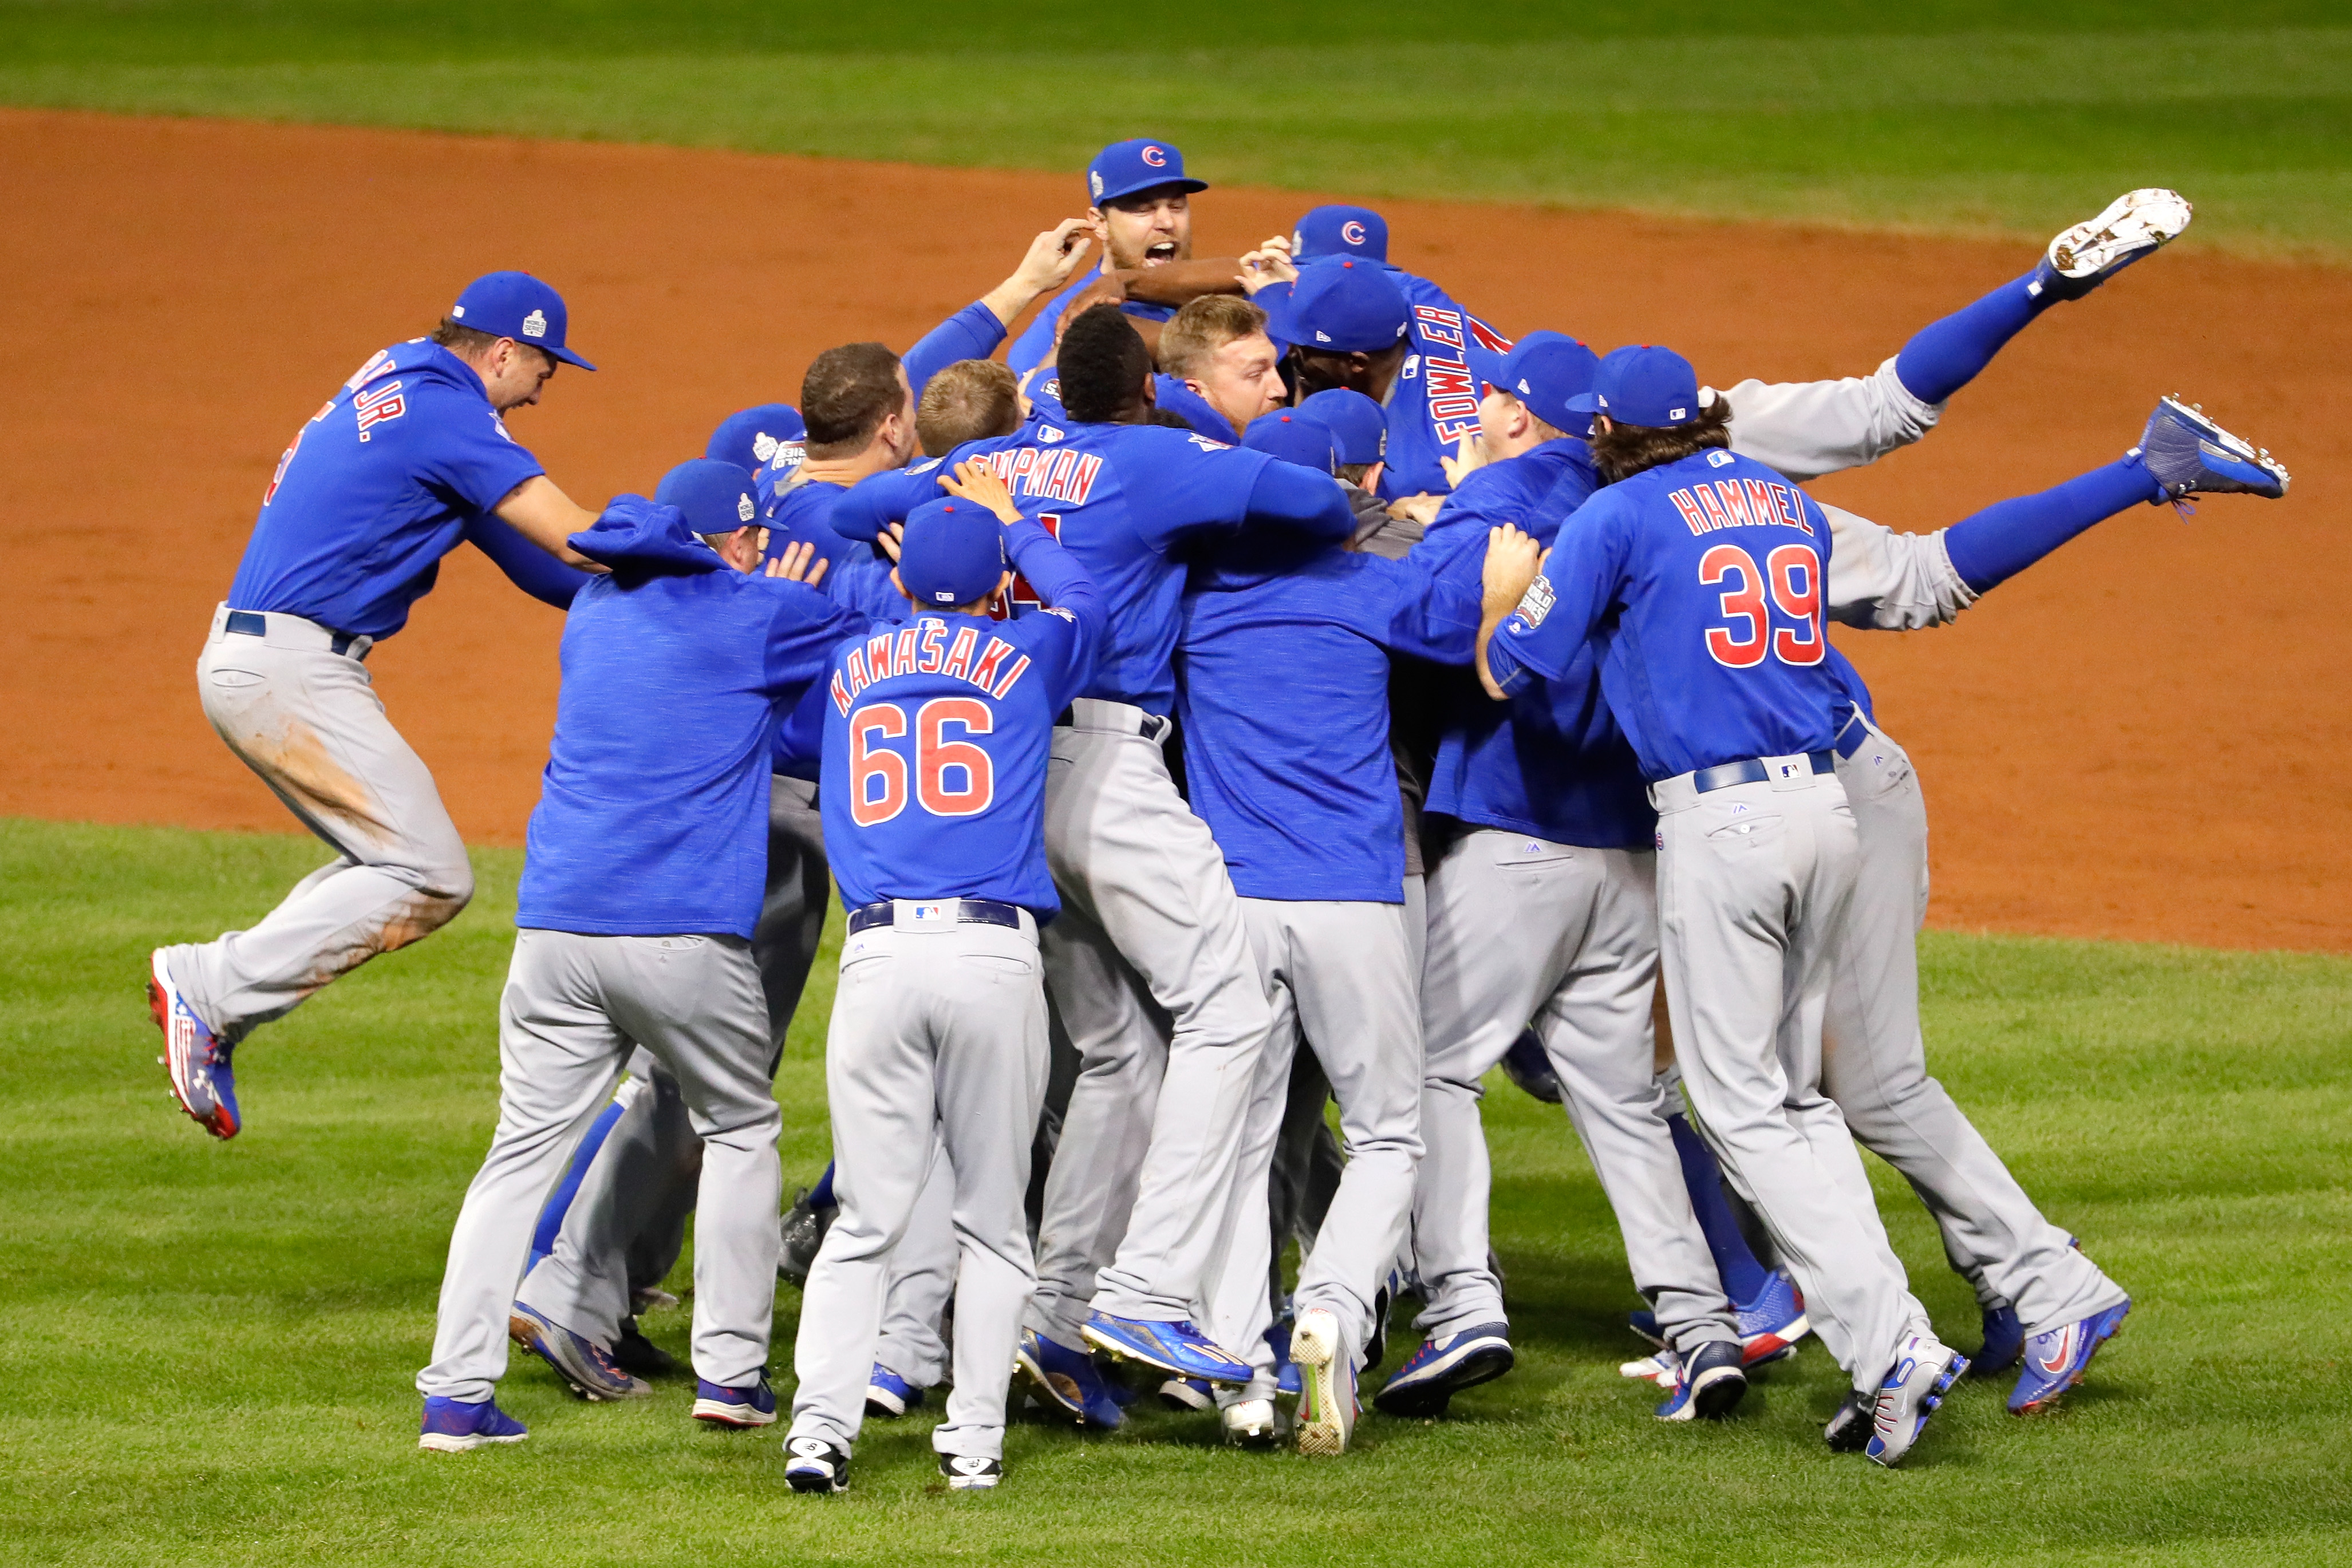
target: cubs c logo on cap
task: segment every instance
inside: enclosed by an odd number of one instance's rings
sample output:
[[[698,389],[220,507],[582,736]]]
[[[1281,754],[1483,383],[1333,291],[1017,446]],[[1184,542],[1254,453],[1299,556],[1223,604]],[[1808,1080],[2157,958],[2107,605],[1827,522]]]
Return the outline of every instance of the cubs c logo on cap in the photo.
[[[1350,220],[1343,225],[1339,232],[1342,241],[1350,246],[1362,246],[1368,237],[1365,228],[1360,222]]]
[[[1156,145],[1147,145],[1140,150],[1139,157],[1141,162],[1148,166],[1155,168],[1164,167],[1166,163],[1166,156],[1163,151]]]
[[[535,339],[544,337],[547,329],[547,321],[542,310],[535,308],[522,320],[521,329],[524,336]]]

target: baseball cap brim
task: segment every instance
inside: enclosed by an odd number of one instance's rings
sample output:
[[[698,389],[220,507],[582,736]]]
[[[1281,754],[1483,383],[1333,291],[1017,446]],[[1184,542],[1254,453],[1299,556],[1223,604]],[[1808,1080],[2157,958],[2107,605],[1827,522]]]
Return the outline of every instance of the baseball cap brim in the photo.
[[[1562,406],[1571,413],[1595,414],[1605,411],[1605,405],[1597,392],[1587,392],[1574,395],[1566,400]]]
[[[1210,189],[1206,182],[1188,177],[1173,179],[1157,178],[1136,183],[1116,191],[1108,191],[1095,200],[1097,204],[1121,200],[1150,191],[1171,189],[1189,194]]]
[[[590,371],[595,371],[597,367],[575,352],[564,347],[536,343],[532,344],[562,361]]]

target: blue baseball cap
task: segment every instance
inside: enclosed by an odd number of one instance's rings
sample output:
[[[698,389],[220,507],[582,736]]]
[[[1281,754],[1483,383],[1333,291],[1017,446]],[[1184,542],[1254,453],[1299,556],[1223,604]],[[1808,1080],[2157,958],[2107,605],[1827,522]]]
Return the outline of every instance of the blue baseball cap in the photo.
[[[665,475],[656,490],[655,502],[679,508],[690,531],[704,536],[729,534],[757,521],[751,473],[733,463],[703,457],[682,463]]]
[[[1335,204],[1316,207],[1297,220],[1292,238],[1293,259],[1299,262],[1333,256],[1361,256],[1379,261],[1387,259],[1389,231],[1384,218],[1369,207]]]
[[[1172,185],[1188,193],[1209,189],[1206,183],[1186,176],[1181,152],[1171,144],[1149,139],[1136,139],[1106,145],[1088,165],[1087,178],[1089,199],[1096,206],[1148,190]]]
[[[1342,258],[1312,263],[1301,268],[1299,277],[1268,312],[1274,335],[1311,350],[1327,352],[1381,351],[1406,338],[1410,310],[1402,293],[1378,265]]]
[[[1574,413],[1608,414],[1613,421],[1634,426],[1662,428],[1686,424],[1697,419],[1701,407],[1695,371],[1687,360],[1669,348],[1645,345],[1620,347],[1601,360],[1591,392],[1570,399],[1564,406]]]
[[[1309,396],[1297,405],[1300,411],[1323,422],[1331,430],[1337,444],[1339,462],[1343,465],[1368,465],[1384,460],[1387,431],[1387,414],[1381,405],[1367,395],[1349,388],[1330,388]]]
[[[467,285],[448,313],[458,325],[539,347],[562,361],[593,371],[596,367],[565,346],[569,311],[555,288],[524,272],[506,271],[485,275]]]
[[[1502,361],[1499,371],[1486,383],[1513,395],[1548,424],[1564,433],[1580,434],[1590,427],[1590,412],[1572,409],[1572,401],[1591,392],[1601,361],[1587,346],[1555,331],[1537,331],[1520,340]]]
[[[1244,434],[1241,445],[1248,449],[1266,453],[1277,459],[1333,476],[1339,461],[1336,438],[1330,427],[1303,409],[1270,412],[1251,422]]]
[[[705,453],[707,457],[737,465],[756,473],[777,455],[779,448],[796,446],[805,441],[805,423],[797,408],[786,403],[770,403],[747,408],[730,416],[713,432]]]
[[[960,605],[985,598],[996,592],[1006,567],[1003,526],[993,512],[970,501],[937,497],[914,508],[906,518],[898,570],[900,581],[918,604],[935,606]]]

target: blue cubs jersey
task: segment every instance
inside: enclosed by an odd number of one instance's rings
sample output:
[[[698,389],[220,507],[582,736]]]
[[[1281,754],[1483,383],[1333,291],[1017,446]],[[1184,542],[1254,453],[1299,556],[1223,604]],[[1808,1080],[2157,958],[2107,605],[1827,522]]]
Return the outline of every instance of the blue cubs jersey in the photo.
[[[1057,602],[1001,620],[927,610],[838,646],[826,681],[820,802],[828,860],[846,908],[889,899],[985,898],[1026,907],[1043,923],[1059,911],[1044,849],[1044,799],[1052,727],[1087,678],[1105,628],[1102,603],[1069,557],[1033,521],[1007,529],[1014,561]]]
[[[1492,641],[1488,662],[1499,683],[1512,689],[1529,672],[1551,679],[1569,674],[1587,641],[1599,639],[1603,692],[1651,782],[1726,762],[1814,751],[1827,747],[1837,727],[1838,678],[1827,665],[1822,590],[1831,543],[1826,519],[1814,501],[1760,463],[1716,448],[1635,476],[1595,495],[1564,524],[1545,570]]]
[[[769,529],[765,559],[778,559],[793,544],[806,543],[814,546],[814,559],[826,562],[825,573],[815,586],[837,602],[879,620],[897,620],[909,608],[890,581],[892,564],[869,543],[850,540],[828,526],[833,507],[848,487],[826,481],[787,484],[761,505],[762,518]]]
[[[1865,719],[1875,722],[1874,706],[1868,688],[1859,672],[1833,642],[1828,651],[1825,664],[1838,684],[1840,695],[1845,706],[1859,711]],[[1842,707],[1834,716],[1842,730],[1848,716]]]
[[[1549,841],[1598,848],[1644,846],[1652,841],[1654,823],[1639,763],[1602,697],[1594,646],[1588,643],[1558,679],[1527,683],[1502,703],[1493,702],[1466,668],[1448,686],[1425,810],[1471,825],[1528,834]],[[1594,492],[1597,482],[1584,441],[1566,437],[1472,472],[1450,497],[1412,556],[1463,593],[1478,596],[1489,529],[1513,523],[1549,547],[1565,517]]]
[[[1240,895],[1261,899],[1400,903],[1403,898],[1404,823],[1390,737],[1390,650],[1459,664],[1471,656],[1479,619],[1479,593],[1436,582],[1422,562],[1391,560],[1283,532],[1255,529],[1209,547],[1191,569],[1177,666],[1188,800],[1213,831]]]
[[[1045,360],[1054,351],[1056,325],[1070,301],[1099,279],[1102,269],[1099,261],[1046,304],[1007,350],[1006,361],[1016,376],[1024,375]],[[1173,308],[1132,300],[1121,306],[1123,313],[1146,319],[1164,321],[1172,318],[1176,312]]]
[[[879,523],[900,517],[936,492],[936,477],[967,457],[982,456],[1000,473],[1024,515],[1039,521],[1070,550],[1108,606],[1111,624],[1093,677],[1080,695],[1135,705],[1159,716],[1170,713],[1175,697],[1172,661],[1186,569],[1173,554],[1189,542],[1238,528],[1250,515],[1252,492],[1273,458],[1163,426],[1076,423],[1066,430],[1031,423],[1010,438],[970,444],[937,463],[863,481],[835,506],[835,527],[853,537],[869,537]],[[1324,478],[1338,505],[1340,527],[1349,522],[1337,483]]]
[[[1390,277],[1406,295],[1409,306],[1410,349],[1387,402],[1388,441],[1379,494],[1387,500],[1422,493],[1444,495],[1451,489],[1439,456],[1456,455],[1460,441],[1479,432],[1478,406],[1486,382],[1496,378],[1512,342],[1425,281],[1391,267]]]
[[[433,587],[441,559],[458,544],[468,521],[489,513],[516,487],[544,471],[536,459],[509,437],[477,372],[446,350],[422,338],[375,353],[297,434],[278,463],[226,601],[235,609],[293,613],[341,632],[383,639],[404,627],[412,603]]]
[[[1240,440],[1230,422],[1204,399],[1191,390],[1181,379],[1157,372],[1152,378],[1155,408],[1181,419],[1186,427],[1200,434],[1232,445]],[[1065,428],[1072,422],[1060,402],[1059,378],[1050,371],[1042,373],[1026,392],[1031,402],[1030,421]]]
[[[575,596],[562,636],[559,706],[540,800],[530,819],[516,919],[518,925],[598,935],[752,934],[763,895],[773,737],[780,717],[822,674],[844,636],[866,630],[866,620],[803,585],[734,571],[688,530],[676,510],[625,497],[572,544],[613,570],[590,579]]]

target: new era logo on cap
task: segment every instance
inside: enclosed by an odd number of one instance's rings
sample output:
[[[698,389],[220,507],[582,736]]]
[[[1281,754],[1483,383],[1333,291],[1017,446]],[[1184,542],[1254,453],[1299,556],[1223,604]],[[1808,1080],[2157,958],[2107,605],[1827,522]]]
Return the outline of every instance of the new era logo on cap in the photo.
[[[1314,335],[1317,341],[1328,343],[1332,340],[1328,333],[1318,329]]]
[[[467,312],[463,304],[452,307],[452,318],[457,319],[462,319]]]
[[[547,330],[547,319],[542,310],[534,308],[522,321],[521,329],[524,336],[535,339],[543,338]]]

